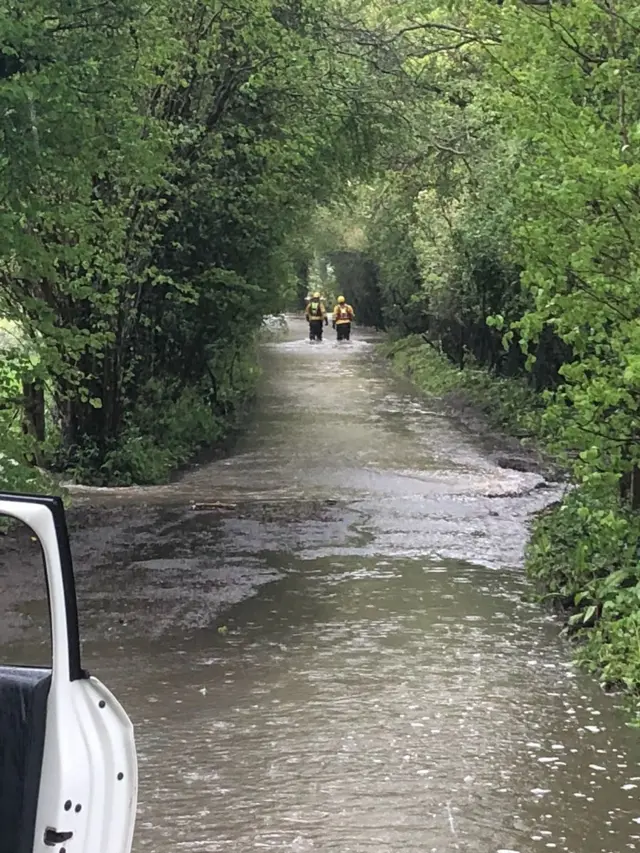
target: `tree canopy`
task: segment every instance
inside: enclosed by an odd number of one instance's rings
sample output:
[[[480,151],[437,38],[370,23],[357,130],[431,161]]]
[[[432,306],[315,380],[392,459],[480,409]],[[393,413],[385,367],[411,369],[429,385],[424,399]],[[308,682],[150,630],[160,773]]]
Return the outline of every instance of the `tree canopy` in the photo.
[[[55,453],[58,463],[109,481],[127,464],[119,450],[127,431],[136,431],[134,412],[154,402],[176,403],[185,386],[192,387],[218,411],[225,411],[240,379],[232,374],[265,313],[279,310],[294,286],[304,226],[315,205],[329,199],[347,178],[365,174],[378,123],[365,101],[365,66],[335,55],[323,2],[290,0],[189,0],[185,3],[63,0],[15,0],[0,11],[0,129],[3,139],[1,166],[0,315],[20,331],[24,344],[14,365],[44,407],[46,400],[60,434]],[[25,348],[33,355],[26,373],[20,362]]]

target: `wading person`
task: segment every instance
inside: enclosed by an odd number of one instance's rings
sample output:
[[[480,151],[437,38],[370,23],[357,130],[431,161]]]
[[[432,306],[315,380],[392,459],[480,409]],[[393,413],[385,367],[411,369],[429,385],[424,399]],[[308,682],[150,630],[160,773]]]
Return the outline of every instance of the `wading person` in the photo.
[[[333,312],[333,328],[336,329],[338,341],[350,341],[351,328],[354,317],[354,310],[346,301],[344,296],[339,296]]]
[[[325,307],[319,292],[314,293],[305,310],[306,318],[309,324],[309,337],[312,342],[316,340],[322,341],[323,333],[323,324],[328,325],[328,320]]]

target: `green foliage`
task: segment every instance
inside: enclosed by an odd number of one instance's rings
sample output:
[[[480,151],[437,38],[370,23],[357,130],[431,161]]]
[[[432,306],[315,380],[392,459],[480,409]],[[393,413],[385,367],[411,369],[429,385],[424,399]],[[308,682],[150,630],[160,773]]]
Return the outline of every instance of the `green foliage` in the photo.
[[[203,391],[198,389],[188,389],[182,392],[176,400],[164,399],[164,389],[148,387],[143,394],[144,404],[134,412],[129,424],[124,429],[117,447],[108,452],[100,470],[104,482],[119,485],[165,483],[174,469],[183,464],[200,448],[218,443],[228,432],[228,423],[212,412],[203,396]]]
[[[556,604],[565,616],[568,633],[578,641],[577,652],[578,660],[597,676],[605,686],[640,694],[640,553],[637,548],[640,537],[640,516],[621,506],[614,482],[609,481],[595,486],[591,483],[574,490],[558,505],[542,514],[536,521],[527,554],[528,572],[546,599]]]
[[[232,358],[224,351],[219,359],[210,361],[208,379],[197,386],[183,387],[152,380],[141,390],[137,404],[125,420],[125,426],[118,440],[102,459],[98,448],[87,443],[78,448],[66,467],[76,479],[100,485],[150,484],[167,482],[175,469],[183,465],[199,450],[220,444],[238,427],[240,418],[254,391],[258,376],[253,345],[249,344]]]
[[[12,438],[3,440],[0,452],[0,491],[36,494],[60,494],[62,490],[57,480],[43,470],[37,468],[25,461],[29,454],[29,446],[27,442],[20,442]]]
[[[0,491],[58,494],[60,490],[59,483],[44,470],[35,466],[38,454],[34,437],[25,432],[22,407],[23,380],[31,376],[34,368],[33,359],[25,352],[16,329],[5,324],[3,340],[4,346],[0,346],[0,366]]]
[[[0,133],[3,143],[0,165],[0,317],[17,325],[33,353],[32,390],[46,388],[48,405],[47,433],[60,439],[54,455],[59,467],[71,466],[97,479],[143,476],[133,449],[122,462],[114,463],[123,447],[171,440],[147,433],[147,400],[150,388],[161,388],[179,412],[174,389],[210,387],[212,365],[227,361],[235,384],[231,392],[214,370],[215,418],[227,418],[230,400],[243,392],[241,374],[234,365],[266,314],[278,312],[296,291],[303,230],[317,203],[323,202],[350,177],[363,177],[377,135],[374,106],[362,104],[367,68],[355,55],[348,61],[332,52],[334,15],[318,0],[235,0],[223,4],[213,0],[145,3],[122,0],[96,5],[52,0],[9,1],[0,12]],[[168,458],[182,459],[185,442],[176,436],[180,448],[167,449]],[[203,429],[192,424],[189,431],[199,435]],[[149,469],[165,471],[165,461]]]

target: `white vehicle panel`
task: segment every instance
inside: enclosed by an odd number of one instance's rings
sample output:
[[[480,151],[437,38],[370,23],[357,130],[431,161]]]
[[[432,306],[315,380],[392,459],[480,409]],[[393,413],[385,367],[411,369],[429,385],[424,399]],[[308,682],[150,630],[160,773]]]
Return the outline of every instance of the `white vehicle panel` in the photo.
[[[4,495],[0,501],[0,513],[22,521],[30,527],[41,543],[44,557],[51,618],[52,664],[50,685],[46,703],[46,718],[34,828],[14,827],[14,837],[24,838],[33,831],[32,853],[131,853],[137,801],[137,762],[132,724],[119,702],[101,682],[81,669],[75,591],[68,538],[62,505],[57,499]],[[23,681],[19,668],[5,667],[2,675],[15,696]],[[14,673],[20,682],[17,687],[10,682]],[[6,730],[0,737],[11,738]],[[1,839],[0,853],[5,853]]]

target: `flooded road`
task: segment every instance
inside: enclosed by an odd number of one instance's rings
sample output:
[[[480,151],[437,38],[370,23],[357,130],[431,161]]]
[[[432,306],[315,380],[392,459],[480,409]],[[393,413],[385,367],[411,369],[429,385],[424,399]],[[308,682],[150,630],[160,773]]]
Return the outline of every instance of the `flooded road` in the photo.
[[[303,324],[294,320],[287,340],[263,347],[264,373],[256,408],[232,457],[196,468],[170,487],[125,490],[80,490],[71,516],[86,663],[119,697],[136,723],[141,785],[135,852],[314,851],[321,853],[530,853],[555,849],[569,853],[613,853],[640,848],[640,742],[609,697],[571,667],[554,621],[523,599],[522,556],[530,514],[559,495],[540,475],[505,467],[504,448],[478,441],[391,373],[360,334],[351,345],[308,345]],[[21,659],[42,657],[44,601],[23,574],[7,611],[0,653]],[[217,503],[211,510],[193,510],[192,504]]]

